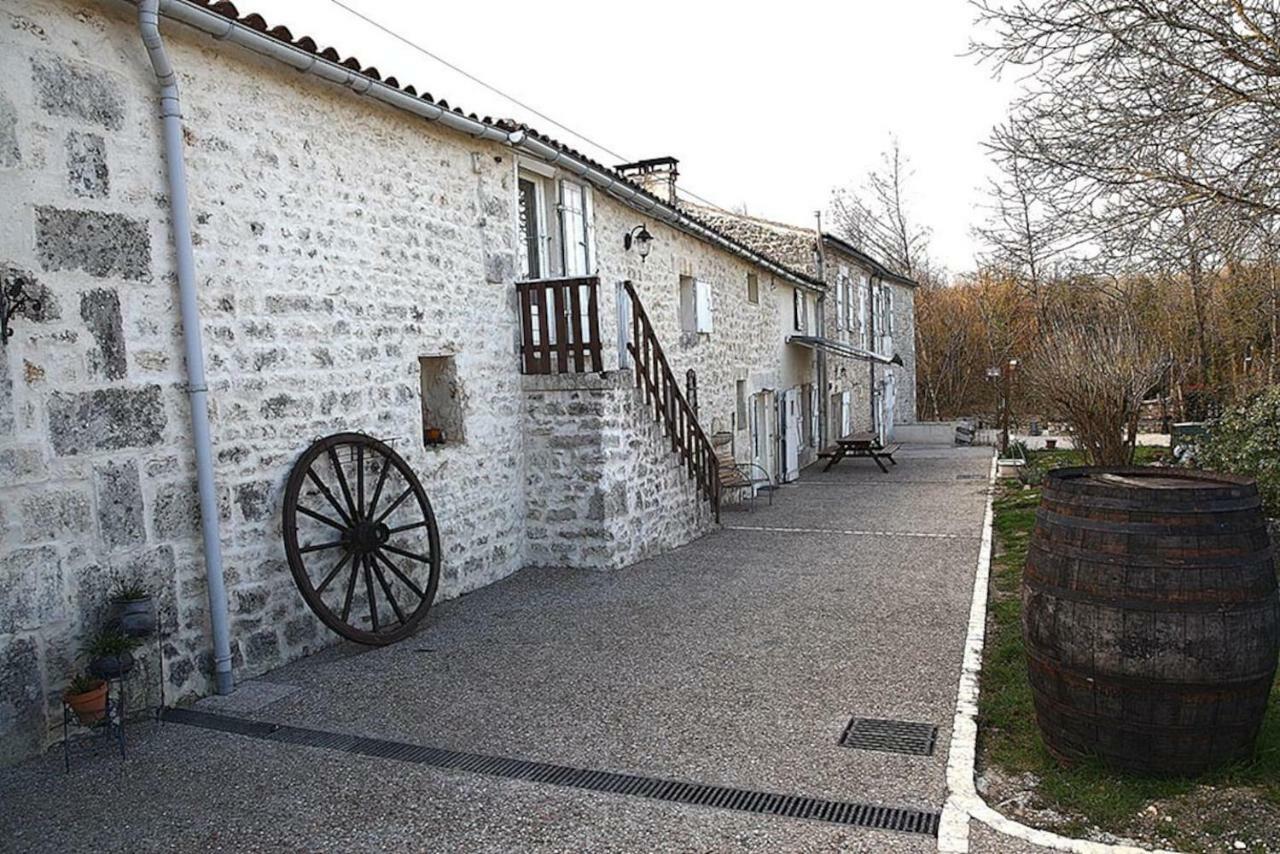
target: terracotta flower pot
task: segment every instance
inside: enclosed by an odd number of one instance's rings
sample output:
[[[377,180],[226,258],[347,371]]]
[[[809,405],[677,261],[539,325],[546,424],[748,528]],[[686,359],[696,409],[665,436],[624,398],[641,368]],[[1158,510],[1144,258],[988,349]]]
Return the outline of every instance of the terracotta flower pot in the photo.
[[[71,708],[77,719],[83,726],[90,726],[101,720],[106,714],[108,694],[108,683],[102,680],[95,689],[77,694],[64,694],[64,702]]]

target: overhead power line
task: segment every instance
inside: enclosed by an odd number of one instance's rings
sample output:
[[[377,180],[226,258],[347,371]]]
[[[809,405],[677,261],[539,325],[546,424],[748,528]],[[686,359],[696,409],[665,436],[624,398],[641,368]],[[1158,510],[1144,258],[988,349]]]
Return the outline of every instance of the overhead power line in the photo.
[[[439,63],[474,83],[495,94],[535,116],[616,159],[620,163],[631,162],[635,159],[619,153],[583,134],[576,131],[526,103],[490,84],[473,74],[350,6],[340,0],[328,0],[334,5],[405,45]],[[711,207],[724,210],[723,207],[685,188],[681,188],[683,193]]]

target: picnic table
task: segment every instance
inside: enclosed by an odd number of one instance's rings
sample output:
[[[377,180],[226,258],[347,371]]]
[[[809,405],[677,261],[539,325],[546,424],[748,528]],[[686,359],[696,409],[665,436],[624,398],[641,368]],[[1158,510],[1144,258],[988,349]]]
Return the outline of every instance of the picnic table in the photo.
[[[823,471],[828,471],[846,457],[870,457],[884,473],[888,474],[888,469],[884,464],[883,460],[887,459],[891,465],[897,465],[892,455],[900,449],[900,444],[881,445],[876,432],[860,432],[846,435],[835,440],[834,445],[820,453],[818,457],[830,459]]]

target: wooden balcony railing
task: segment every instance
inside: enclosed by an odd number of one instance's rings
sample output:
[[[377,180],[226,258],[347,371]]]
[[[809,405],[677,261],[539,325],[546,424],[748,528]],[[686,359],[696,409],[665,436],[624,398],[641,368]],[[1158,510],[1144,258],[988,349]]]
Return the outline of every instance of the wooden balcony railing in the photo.
[[[603,371],[598,305],[598,277],[535,280],[517,283],[522,328],[521,369],[524,374],[580,373]]]
[[[680,390],[680,384],[671,369],[645,310],[631,282],[627,280],[622,287],[630,301],[631,339],[626,345],[633,362],[638,386],[644,390],[646,405],[652,406],[655,419],[661,421],[671,441],[671,451],[679,454],[702,495],[710,501],[717,523],[719,519],[721,489],[718,462],[712,445],[698,421],[695,412]]]

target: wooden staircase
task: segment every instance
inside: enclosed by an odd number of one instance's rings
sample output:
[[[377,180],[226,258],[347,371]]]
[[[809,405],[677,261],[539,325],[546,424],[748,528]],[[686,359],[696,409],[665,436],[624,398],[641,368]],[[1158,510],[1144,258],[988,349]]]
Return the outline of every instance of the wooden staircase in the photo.
[[[693,409],[680,389],[680,384],[671,368],[642,303],[631,282],[627,280],[622,286],[630,304],[630,340],[627,344],[636,376],[637,388],[643,389],[646,405],[653,408],[654,418],[661,423],[671,442],[671,451],[679,455],[690,477],[694,479],[700,496],[710,502],[716,522],[720,522],[720,506],[722,487],[716,454]]]

